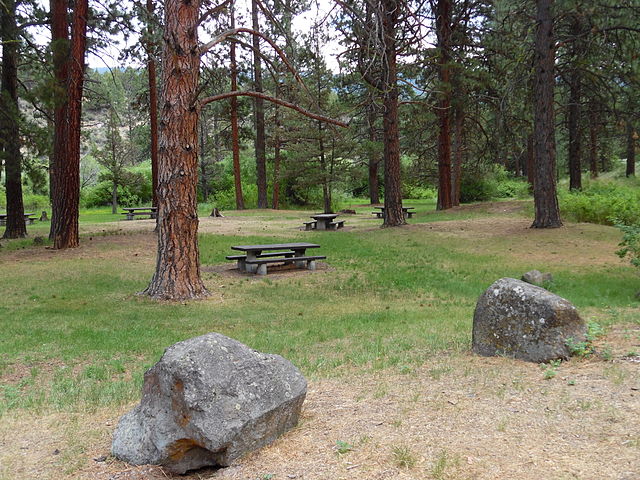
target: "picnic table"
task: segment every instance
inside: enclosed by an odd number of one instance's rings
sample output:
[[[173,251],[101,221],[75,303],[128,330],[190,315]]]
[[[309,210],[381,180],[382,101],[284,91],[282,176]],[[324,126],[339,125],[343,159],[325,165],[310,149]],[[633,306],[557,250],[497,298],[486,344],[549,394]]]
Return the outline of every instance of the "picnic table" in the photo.
[[[326,256],[310,256],[306,255],[306,249],[320,248],[320,245],[311,243],[298,242],[296,243],[288,243],[232,246],[230,249],[245,252],[241,255],[230,255],[225,258],[229,260],[236,260],[239,271],[264,275],[267,273],[267,265],[272,263],[293,264],[299,268],[307,268],[314,271],[316,267],[316,260],[326,259]]]
[[[314,220],[310,222],[304,222],[305,228],[307,230],[317,229],[318,230],[335,230],[344,227],[344,221],[334,221],[340,214],[328,214],[324,213],[322,214],[315,214],[310,217]]]
[[[36,214],[32,213],[24,213],[24,217],[25,223],[29,224],[33,224],[35,219],[32,217]],[[5,214],[0,214],[0,225],[6,225],[6,221],[7,217],[8,214],[4,213]]]
[[[416,207],[402,207],[403,213],[405,219],[410,218],[412,217],[415,212],[411,211],[416,209],[414,208]],[[372,214],[377,214],[375,215],[379,218],[384,218],[385,212],[385,207],[383,206],[377,206],[373,208],[375,208],[381,210],[379,211],[372,212]]]
[[[157,215],[157,207],[122,207],[125,212],[121,212],[121,214],[126,215],[126,220],[134,220],[135,216],[139,216],[143,215],[148,216],[152,219],[155,219]]]

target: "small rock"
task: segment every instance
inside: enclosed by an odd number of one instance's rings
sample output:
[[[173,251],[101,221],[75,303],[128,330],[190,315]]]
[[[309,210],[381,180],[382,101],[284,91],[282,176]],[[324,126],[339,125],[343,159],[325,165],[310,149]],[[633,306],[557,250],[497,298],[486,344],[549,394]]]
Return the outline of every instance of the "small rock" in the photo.
[[[107,456],[103,455],[104,456],[95,457],[94,460],[96,462],[105,462],[107,458]]]
[[[521,280],[530,284],[539,286],[543,286],[553,281],[553,276],[549,273],[543,273],[537,270],[531,270],[522,275]]]
[[[54,455],[58,455],[60,454],[60,450],[59,449],[55,449],[52,453]]]

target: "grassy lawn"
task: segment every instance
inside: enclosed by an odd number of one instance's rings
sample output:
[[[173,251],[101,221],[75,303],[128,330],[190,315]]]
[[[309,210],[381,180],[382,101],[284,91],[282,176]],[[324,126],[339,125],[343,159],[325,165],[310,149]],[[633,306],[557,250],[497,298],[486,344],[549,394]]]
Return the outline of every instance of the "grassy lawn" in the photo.
[[[477,298],[493,281],[505,276],[518,277],[533,267],[554,273],[553,291],[573,302],[584,316],[607,327],[640,324],[635,294],[640,288],[637,272],[613,254],[620,235],[614,228],[581,224],[551,231],[530,231],[527,218],[512,212],[496,214],[483,207],[434,214],[432,201],[406,202],[418,211],[407,228],[377,229],[380,222],[369,218],[371,206],[355,208],[361,216],[345,219],[354,227],[335,232],[302,232],[297,227],[311,212],[244,212],[263,221],[291,220],[283,232],[244,229],[241,234],[202,231],[200,241],[203,276],[212,296],[205,300],[183,303],[159,303],[135,294],[144,289],[154,270],[155,238],[151,233],[125,232],[113,236],[103,232],[117,218],[104,210],[81,216],[84,231],[81,248],[63,253],[32,245],[32,240],[4,242],[0,254],[3,274],[0,278],[2,331],[0,339],[0,417],[14,418],[25,411],[37,416],[57,412],[91,412],[106,408],[118,409],[139,399],[143,372],[158,359],[165,347],[181,340],[215,330],[259,350],[282,355],[298,366],[308,378],[328,381],[386,372],[402,375],[419,371],[425,363],[442,356],[464,357],[470,348],[472,316]],[[321,253],[327,256],[326,265],[315,272],[297,271],[260,277],[231,273],[224,258],[234,244],[273,243],[274,236],[284,241],[308,241],[322,244]],[[46,224],[30,228],[30,236],[46,235]],[[225,212],[227,226],[236,212]]]
[[[224,263],[232,245],[273,242],[273,236],[202,234],[200,239],[203,274],[212,294],[208,300],[183,304],[159,303],[134,295],[145,288],[153,270],[153,238],[121,235],[115,243],[104,237],[95,245],[85,237],[78,252],[47,252],[34,247],[15,258],[3,253],[4,272],[0,284],[5,300],[0,308],[3,324],[0,373],[27,368],[30,374],[18,384],[3,385],[0,397],[0,413],[14,408],[88,408],[128,402],[137,397],[143,371],[157,359],[165,347],[182,339],[212,331],[231,336],[259,350],[282,354],[311,376],[337,376],[355,371],[388,368],[411,369],[439,351],[462,352],[470,348],[471,322],[476,299],[493,281],[504,276],[518,277],[529,268],[551,269],[555,277],[554,290],[607,325],[627,315],[609,313],[637,305],[633,297],[639,286],[636,273],[611,253],[611,265],[583,265],[578,269],[570,262],[556,263],[552,257],[534,265],[525,254],[513,256],[514,240],[508,237],[468,240],[411,228],[346,232],[296,232],[288,235],[321,244],[331,269],[311,275],[290,275],[282,278],[228,277],[205,267]],[[418,210],[416,221],[444,221],[457,214],[432,214],[430,203],[411,202]],[[602,227],[586,233],[615,242],[616,230]],[[98,211],[87,217],[99,220],[110,219],[109,213]],[[479,218],[487,214],[466,212],[456,218]],[[262,216],[278,216],[277,212],[262,212]]]

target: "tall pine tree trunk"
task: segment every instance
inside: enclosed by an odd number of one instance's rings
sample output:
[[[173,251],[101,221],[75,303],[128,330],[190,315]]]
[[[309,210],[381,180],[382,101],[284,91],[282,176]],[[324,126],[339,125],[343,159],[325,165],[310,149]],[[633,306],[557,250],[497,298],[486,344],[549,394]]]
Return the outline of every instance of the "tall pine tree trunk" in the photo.
[[[589,153],[590,175],[592,179],[598,178],[598,121],[595,106],[591,102],[589,110],[589,134],[590,142]]]
[[[0,17],[0,38],[2,42],[2,73],[0,85],[0,136],[4,137],[0,141],[0,159],[4,149],[7,220],[3,238],[22,238],[27,235],[22,194],[22,178],[19,126],[18,81],[18,71],[17,67],[19,38],[16,20],[16,10],[17,2],[13,0],[5,0]]]
[[[280,205],[279,203],[280,191],[280,179],[281,157],[281,143],[280,134],[281,124],[278,106],[275,106],[274,121],[275,126],[274,143],[274,161],[273,184],[273,198],[272,205],[273,209],[278,209]],[[278,96],[279,90],[278,86],[276,86],[276,96]]]
[[[627,150],[626,169],[626,177],[635,176],[635,147],[636,133],[632,121],[628,119],[626,127]]]
[[[232,149],[235,193],[236,205],[236,209],[241,210],[245,209],[244,204],[242,189],[239,144],[238,109],[238,102],[237,97],[231,97],[230,102],[230,114],[232,137]],[[231,92],[237,91],[237,73],[236,50],[235,42],[231,38],[230,47],[230,62]],[[232,3],[230,12],[231,22],[231,29],[235,29],[235,16],[234,3]]]
[[[535,217],[532,228],[552,228],[561,226],[556,186],[556,159],[554,109],[554,81],[555,49],[553,29],[553,16],[552,12],[553,0],[536,0],[537,10],[537,24],[535,44],[535,74],[534,137],[535,159],[534,188]]]
[[[88,0],[76,0],[72,16],[71,38],[68,61],[68,77],[67,81],[68,103],[66,110],[66,122],[65,137],[61,140],[67,143],[63,157],[57,156],[55,160],[56,171],[55,175],[56,181],[51,228],[52,232],[53,245],[55,249],[73,248],[79,246],[79,236],[78,225],[80,182],[79,177],[82,98],[85,64],[86,38],[88,7]]]
[[[378,150],[374,147],[378,140],[376,124],[377,114],[373,97],[369,102],[367,108],[367,120],[368,138],[370,143],[368,151],[368,176],[369,196],[371,204],[380,204],[379,189],[378,172],[380,161]]]
[[[147,27],[148,31],[147,48],[147,73],[148,75],[150,127],[151,139],[151,158],[152,180],[152,206],[158,207],[157,191],[158,181],[158,122],[157,77],[155,57],[155,44],[153,41],[153,17],[154,9],[153,0],[146,0],[146,7],[148,15],[148,23]]]
[[[201,279],[197,234],[198,230],[197,200],[198,136],[198,110],[195,104],[199,77],[200,59],[197,30],[200,0],[165,0],[165,30],[163,52],[161,115],[159,138],[158,213],[158,248],[156,270],[148,287],[143,293],[157,299],[179,300],[204,297],[207,291]]]
[[[569,94],[568,117],[569,149],[568,156],[570,180],[570,190],[579,190],[582,188],[581,177],[581,130],[580,125],[581,109],[580,105],[581,99],[581,83],[580,72],[576,69],[570,73],[569,87],[570,95]]]
[[[402,225],[406,223],[402,209],[402,200],[399,137],[398,102],[399,96],[398,85],[396,39],[396,29],[399,17],[400,3],[396,0],[381,0],[382,39],[384,47],[383,72],[383,100],[384,112],[383,116],[384,146],[384,199],[385,211],[384,226],[390,227]]]
[[[460,106],[456,106],[454,110],[454,146],[453,151],[454,155],[454,159],[451,172],[451,202],[452,206],[460,206],[460,192],[462,172],[463,155],[465,150],[464,139],[464,121],[465,117],[464,112]]]
[[[266,149],[264,100],[260,98],[254,98],[254,103],[255,125],[256,130],[255,145],[256,169],[258,197],[258,208],[268,208],[266,166]],[[253,35],[253,56],[254,78],[254,90],[259,93],[263,93],[261,64],[260,45],[259,36]],[[252,0],[252,18],[253,30],[260,31],[258,16],[258,6],[256,0]]]
[[[439,210],[451,208],[451,137],[450,124],[451,90],[450,68],[451,56],[451,32],[452,10],[451,0],[438,0],[436,11],[436,26],[439,55],[439,81],[441,93],[437,112],[439,120],[438,155],[438,170],[439,174],[437,208]]]
[[[582,91],[582,74],[579,62],[581,62],[584,55],[583,37],[584,31],[581,13],[577,12],[572,15],[572,19],[570,29],[570,33],[573,37],[573,42],[571,43],[572,57],[571,70],[569,73],[569,98],[568,113],[569,147],[568,157],[570,181],[570,190],[579,190],[582,188],[581,175],[582,137],[581,111]]]
[[[54,240],[54,228],[57,224],[57,206],[58,196],[57,192],[59,180],[59,163],[67,158],[67,154],[68,102],[67,84],[68,78],[69,41],[67,1],[63,0],[50,0],[50,12],[52,37],[51,46],[53,61],[53,71],[56,90],[54,112],[54,128],[53,145],[49,168],[50,186],[50,196],[52,207],[52,214],[49,239]]]

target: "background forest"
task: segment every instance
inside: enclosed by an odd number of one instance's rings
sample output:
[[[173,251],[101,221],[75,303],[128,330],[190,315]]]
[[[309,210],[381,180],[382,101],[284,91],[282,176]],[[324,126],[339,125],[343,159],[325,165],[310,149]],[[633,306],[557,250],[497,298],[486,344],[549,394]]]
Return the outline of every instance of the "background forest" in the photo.
[[[198,200],[222,209],[312,207],[334,212],[345,199],[361,198],[368,203],[380,203],[384,197],[386,146],[390,129],[383,124],[390,90],[397,97],[401,195],[405,198],[438,198],[438,208],[502,197],[524,197],[530,194],[536,165],[534,108],[536,11],[552,5],[554,63],[552,108],[556,158],[553,167],[565,213],[606,223],[630,220],[637,212],[637,183],[616,186],[582,182],[612,172],[608,177],[634,177],[638,114],[638,31],[640,2],[564,0],[553,2],[431,0],[423,2],[399,2],[393,26],[396,81],[391,85],[383,38],[375,21],[377,3],[351,0],[324,4],[291,0],[268,2],[255,0],[250,4],[207,5],[211,18],[200,26],[200,38],[219,40],[203,58],[198,96],[208,99],[199,119]],[[87,50],[93,61],[135,66],[86,68],[81,98],[80,202],[83,207],[140,205],[154,202],[152,177],[154,120],[149,116],[156,89],[162,91],[160,49],[163,27],[162,6],[148,2],[88,4]],[[55,149],[55,110],[69,93],[56,82],[58,45],[49,32],[54,17],[41,3],[28,0],[2,0],[3,81],[2,191],[0,206],[6,208],[18,181],[26,210],[47,210],[53,197],[49,183]],[[287,105],[346,122],[345,130],[292,110]],[[279,100],[280,104],[242,96],[228,98],[226,91],[252,91]],[[602,205],[611,196],[624,199],[625,209]],[[73,34],[73,18],[78,8],[64,9]],[[118,48],[118,62],[103,59]]]

